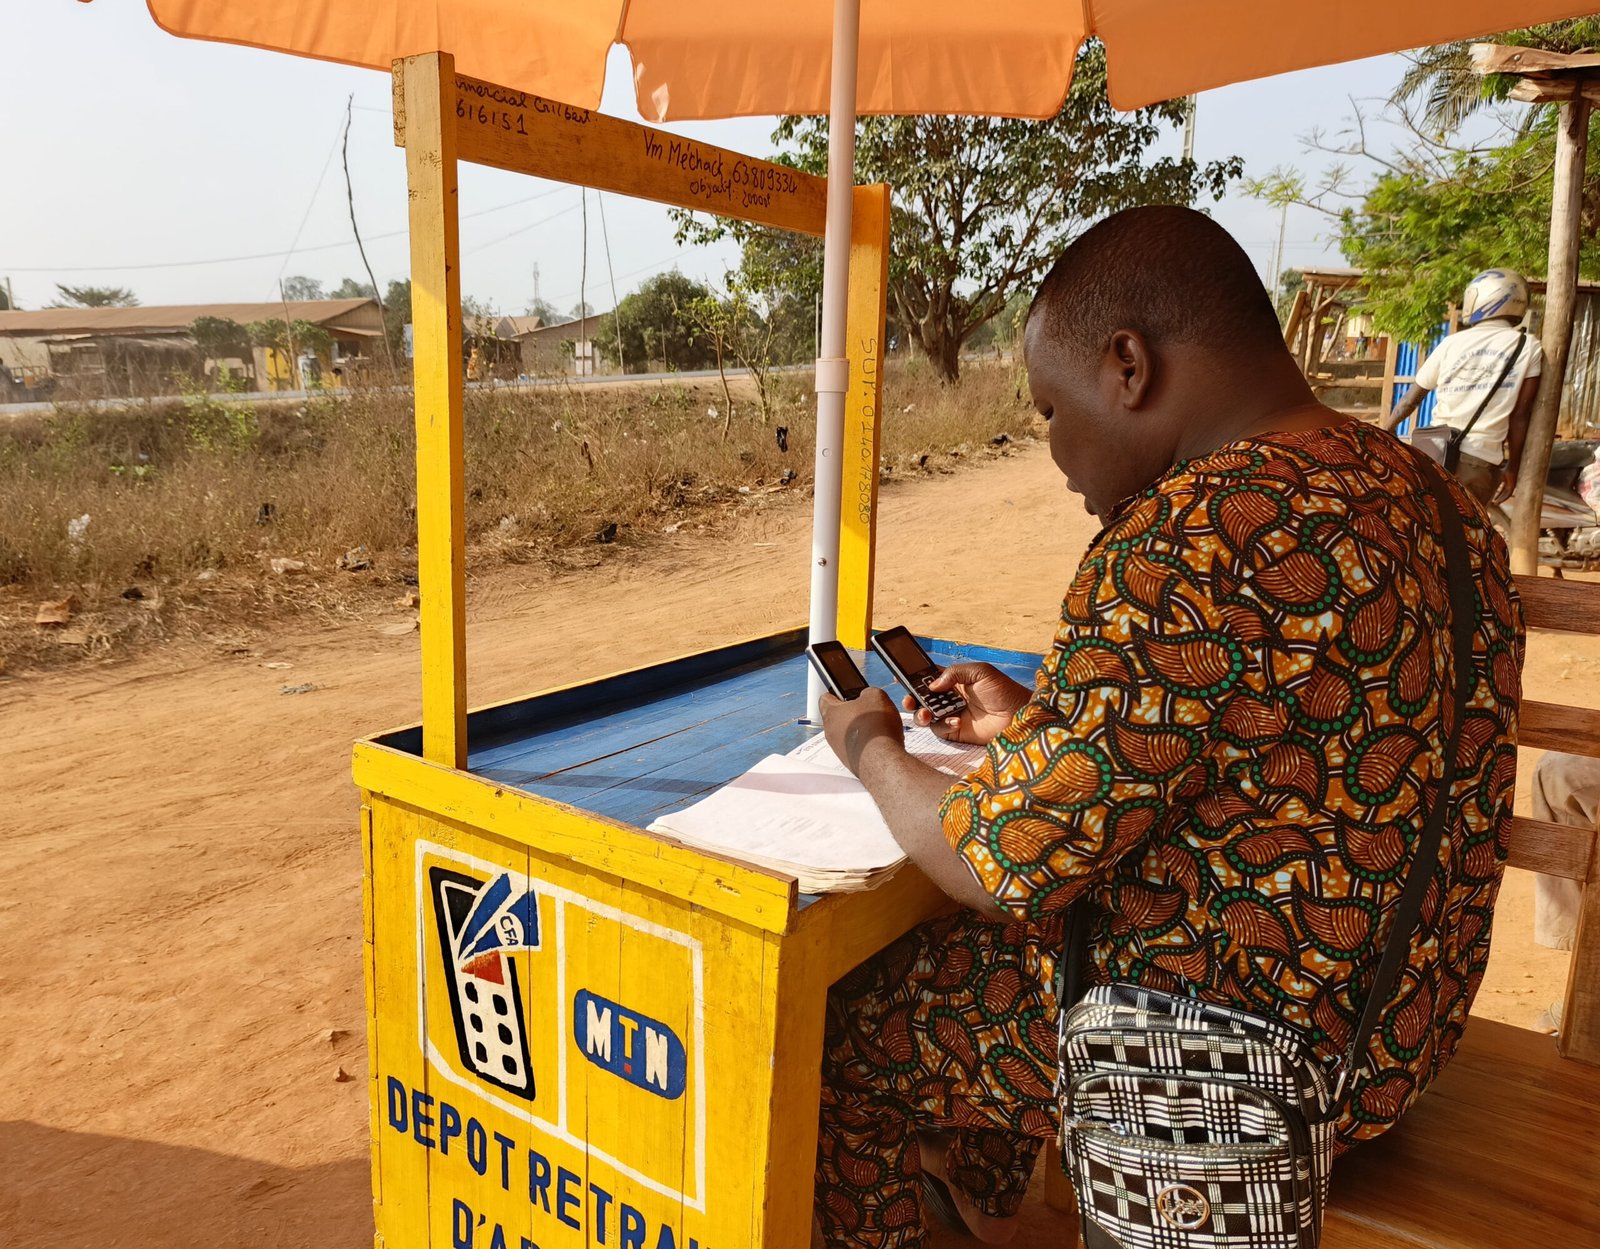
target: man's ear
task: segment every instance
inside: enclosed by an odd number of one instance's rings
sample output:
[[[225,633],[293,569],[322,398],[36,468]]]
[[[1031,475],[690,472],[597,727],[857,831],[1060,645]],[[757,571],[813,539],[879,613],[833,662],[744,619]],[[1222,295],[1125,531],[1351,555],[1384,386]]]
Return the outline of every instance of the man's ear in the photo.
[[[1116,381],[1116,401],[1126,410],[1135,410],[1143,406],[1154,382],[1155,360],[1147,342],[1137,330],[1126,329],[1116,331],[1112,336],[1108,351],[1108,357],[1115,371]]]

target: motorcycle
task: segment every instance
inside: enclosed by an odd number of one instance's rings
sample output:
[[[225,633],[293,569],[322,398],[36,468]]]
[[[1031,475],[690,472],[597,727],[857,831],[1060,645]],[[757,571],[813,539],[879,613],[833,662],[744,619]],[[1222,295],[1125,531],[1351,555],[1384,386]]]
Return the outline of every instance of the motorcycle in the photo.
[[[1554,564],[1558,572],[1572,559],[1580,559],[1585,566],[1592,560],[1600,559],[1600,517],[1579,492],[1579,479],[1584,470],[1595,462],[1600,440],[1568,439],[1553,443],[1540,516],[1540,562]],[[1502,533],[1509,535],[1514,510],[1510,500],[1490,507],[1491,517]]]

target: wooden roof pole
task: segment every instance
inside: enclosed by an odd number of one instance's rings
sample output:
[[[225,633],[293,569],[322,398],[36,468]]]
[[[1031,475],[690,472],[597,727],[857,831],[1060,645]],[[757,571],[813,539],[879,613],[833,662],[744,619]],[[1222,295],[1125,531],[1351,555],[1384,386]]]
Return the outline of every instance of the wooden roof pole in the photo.
[[[414,398],[417,439],[416,505],[422,684],[423,757],[448,767],[465,768],[467,760],[466,705],[465,572],[462,338],[459,279],[459,234],[454,60],[449,53],[429,53],[395,63],[396,131],[404,137],[408,177],[414,353]]]
[[[1541,384],[1530,420],[1515,494],[1510,549],[1512,572],[1532,576],[1538,569],[1539,524],[1552,444],[1555,437],[1574,319],[1581,233],[1581,211],[1591,103],[1600,97],[1600,56],[1558,54],[1539,49],[1477,44],[1472,47],[1472,66],[1478,74],[1502,73],[1519,75],[1510,97],[1532,103],[1560,103],[1560,121],[1557,136],[1547,272],[1546,304],[1541,340],[1545,358]]]

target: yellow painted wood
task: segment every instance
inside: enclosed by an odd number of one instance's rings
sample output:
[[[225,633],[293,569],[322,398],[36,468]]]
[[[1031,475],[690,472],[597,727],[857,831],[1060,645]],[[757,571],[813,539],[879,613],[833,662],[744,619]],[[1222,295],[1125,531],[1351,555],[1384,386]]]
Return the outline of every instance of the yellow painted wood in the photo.
[[[866,893],[824,895],[797,914],[793,932],[812,944],[818,961],[817,974],[829,985],[917,924],[953,908],[953,902],[919,870],[908,864]]]
[[[373,743],[357,743],[353,771],[358,786],[407,805],[522,844],[540,852],[564,856],[575,865],[616,874],[633,882],[771,932],[789,928],[798,892],[793,878],[692,849],[629,826]]]
[[[423,758],[369,742],[357,744],[353,772],[363,792],[364,920],[376,1244],[412,1249],[462,1245],[575,1249],[595,1243],[800,1249],[809,1244],[822,1019],[829,983],[912,925],[949,904],[919,873],[907,868],[875,892],[825,899],[800,911],[794,879],[722,858],[466,773],[462,381],[456,166],[461,159],[819,235],[825,227],[825,180],[644,127],[455,76],[450,56],[432,53],[395,64],[395,140],[405,147],[410,188],[418,446],[419,578],[422,584]],[[848,328],[853,383],[848,404],[840,637],[862,647],[870,633],[888,231],[888,188],[856,189]],[[488,898],[500,877],[538,896],[539,944],[497,953],[499,1010],[514,995],[534,1087],[503,1088],[472,1041],[486,1036],[478,974],[449,935],[463,897]]]
[[[589,826],[588,841],[605,842],[613,830],[548,804],[514,805],[492,817],[499,829],[483,827],[484,806],[453,804],[432,789],[422,810],[370,783],[374,768],[361,766],[371,829],[366,888],[373,934],[367,961],[378,1243],[402,1249],[454,1245],[467,1219],[476,1245],[490,1244],[497,1229],[512,1246],[523,1237],[548,1249],[598,1244],[599,1205],[609,1201],[606,1243],[619,1243],[624,1217],[643,1221],[648,1246],[670,1225],[676,1243],[802,1249],[809,1243],[811,1186],[820,1077],[818,1060],[827,987],[839,974],[947,903],[919,873],[904,870],[874,892],[825,898],[802,911],[790,932],[773,931],[699,904],[652,874],[646,884],[553,849],[540,826],[552,816]],[[452,978],[433,905],[433,870],[451,872],[477,889],[505,870],[539,894],[541,947],[512,957],[536,1087],[533,1099],[519,1102],[465,1069],[451,1008]],[[684,1095],[673,1100],[644,1092],[585,1051],[577,1019],[580,990],[665,1026],[681,1041],[687,1058]],[[531,1149],[550,1168],[546,1188],[530,1191]],[[447,1151],[439,1148],[446,1116],[463,1126]],[[411,757],[398,756],[422,774],[460,775]],[[557,1201],[562,1170],[581,1207]],[[472,1123],[479,1126],[480,1153],[468,1153]],[[610,1056],[624,1057],[620,1033]],[[416,1109],[433,1121],[418,1128]],[[574,828],[561,845],[582,840]]]
[[[363,794],[360,812],[360,827],[363,862],[363,932],[362,953],[367,1051],[367,1075],[369,1094],[371,1192],[374,1208],[382,1206],[382,1184],[377,1145],[380,1138],[380,1102],[377,1080],[378,1063],[377,1059],[378,1031],[375,1002],[375,956],[373,920],[374,912],[371,884],[373,880],[372,814],[369,795]]]
[[[758,1126],[764,1135],[767,1175],[760,1221],[750,1242],[774,1249],[807,1249],[811,1242],[816,1133],[821,1084],[820,1052],[822,1048],[828,979],[824,975],[817,945],[789,938],[769,937],[765,946],[767,973],[760,1002],[759,1035],[772,1054],[770,1105],[762,1106]]]
[[[814,1139],[816,1062],[824,985],[800,969],[788,971],[790,994],[777,993],[777,963],[808,948],[610,875],[587,870],[514,842],[396,804],[374,793],[372,897],[379,959],[372,966],[379,1110],[374,1120],[383,1204],[377,1208],[381,1243],[402,1248],[454,1244],[467,1218],[475,1245],[491,1245],[497,1228],[510,1246],[524,1236],[545,1249],[573,1249],[598,1243],[599,1205],[607,1206],[606,1244],[661,1244],[660,1229],[670,1225],[677,1246],[762,1245],[799,1249],[809,1238],[809,1208],[792,1179],[807,1187]],[[438,933],[432,893],[436,869],[479,888],[506,870],[539,896],[540,948],[515,955],[516,986],[536,1084],[532,1098],[515,1098],[467,1068],[450,1003],[463,1003]],[[620,1072],[625,1060],[651,1062],[645,1022],[671,1030],[685,1056],[682,1094],[660,1096]],[[616,1011],[609,1054],[586,1049],[576,1006],[586,992]],[[766,1216],[769,1187],[785,1213],[782,1226]],[[447,1117],[462,1128],[444,1150],[441,1132]],[[475,1123],[488,1156],[469,1152]],[[416,1107],[434,1121],[417,1128]],[[569,1203],[558,1202],[563,1170]],[[547,1184],[529,1185],[547,1165]],[[621,1029],[624,1012],[638,1025]]]
[[[845,397],[837,628],[839,640],[847,647],[864,650],[871,634],[879,473],[880,426],[890,220],[888,186],[876,185],[854,187],[846,333],[849,364],[849,389]]]
[[[404,108],[395,120],[406,136],[411,252],[411,305],[414,340],[414,396],[417,438],[417,502],[424,757],[456,768],[466,765],[465,572],[462,341],[459,278],[459,235],[454,63],[449,53],[431,53],[397,62]]]
[[[620,193],[811,235],[823,235],[826,216],[826,179],[649,127],[464,76],[455,76],[448,106],[457,124],[458,159],[539,177]],[[397,119],[396,143],[405,146],[411,131]]]
[[[429,1092],[429,1069],[416,1038],[417,992],[417,939],[414,926],[393,923],[395,909],[413,894],[412,841],[397,834],[396,811],[372,796],[373,853],[364,888],[374,912],[374,940],[368,980],[371,1017],[369,1043],[372,1094],[373,1154],[378,1174],[373,1193],[383,1199],[374,1206],[377,1243],[399,1246],[428,1245],[426,1210],[429,1200],[428,1158],[424,1150],[408,1146],[407,1139],[389,1126],[389,1077],[408,1091],[405,1107],[409,1122],[409,1091]]]

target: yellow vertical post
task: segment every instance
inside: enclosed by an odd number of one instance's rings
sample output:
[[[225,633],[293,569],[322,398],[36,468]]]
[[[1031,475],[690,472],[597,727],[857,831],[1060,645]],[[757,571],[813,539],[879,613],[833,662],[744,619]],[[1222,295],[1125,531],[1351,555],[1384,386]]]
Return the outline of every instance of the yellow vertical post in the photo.
[[[889,235],[889,188],[886,184],[854,187],[846,334],[849,365],[849,388],[846,396],[842,475],[837,636],[845,646],[859,650],[866,648],[872,627],[879,464],[881,398],[885,332]]]
[[[397,129],[403,130],[408,177],[417,467],[416,481],[420,607],[423,754],[428,760],[461,769],[467,761],[466,722],[462,338],[459,280],[459,251],[454,60],[449,53],[428,53],[396,62]]]

